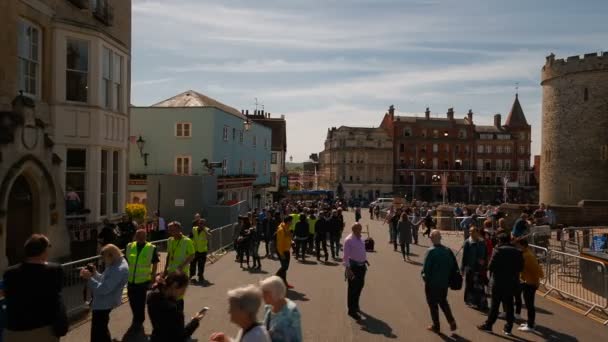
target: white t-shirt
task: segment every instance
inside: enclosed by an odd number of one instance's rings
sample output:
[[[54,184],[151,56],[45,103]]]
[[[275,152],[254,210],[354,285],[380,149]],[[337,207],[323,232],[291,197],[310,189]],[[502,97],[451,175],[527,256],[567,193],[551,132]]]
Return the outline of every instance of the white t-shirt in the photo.
[[[259,325],[248,331],[243,337],[243,330],[240,330],[236,338],[231,341],[235,342],[271,342],[271,339],[266,329],[263,325]]]

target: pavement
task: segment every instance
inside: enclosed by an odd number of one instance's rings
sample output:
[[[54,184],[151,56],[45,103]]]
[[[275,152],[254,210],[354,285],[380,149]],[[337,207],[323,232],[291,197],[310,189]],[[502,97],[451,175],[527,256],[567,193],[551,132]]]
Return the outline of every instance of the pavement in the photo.
[[[366,217],[361,220],[364,227],[368,224],[371,235],[376,240],[376,252],[367,254],[370,264],[361,301],[364,320],[357,323],[346,314],[346,285],[343,267],[337,261],[326,264],[317,263],[315,258],[310,257],[306,263],[292,261],[287,278],[295,287],[293,291],[289,291],[288,297],[296,302],[301,312],[304,341],[506,341],[608,341],[608,328],[554,302],[537,296],[537,334],[523,333],[514,329],[514,336],[508,337],[502,334],[503,321],[499,320],[494,327],[494,334],[477,331],[476,326],[485,320],[485,315],[464,306],[462,291],[450,291],[449,300],[458,324],[458,329],[454,335],[449,332],[447,323],[442,315],[442,334],[434,334],[425,329],[431,322],[420,273],[425,251],[431,241],[421,236],[418,246],[414,245],[411,250],[414,255],[411,262],[404,262],[400,253],[394,252],[392,246],[388,244],[388,228],[379,221],[371,221]],[[206,305],[211,309],[193,336],[194,341],[206,341],[213,332],[222,331],[234,337],[238,329],[229,320],[226,293],[228,289],[256,282],[274,273],[279,267],[278,261],[262,259],[262,271],[252,272],[240,268],[233,253],[229,253],[206,269],[206,278],[212,283],[206,287],[194,285],[189,287],[185,301],[185,311],[189,317]],[[110,327],[113,337],[120,339],[130,325],[131,315],[129,305],[122,305],[111,313]],[[90,329],[90,321],[74,327],[62,341],[79,342],[88,340]],[[445,234],[444,243],[457,251],[462,242],[462,237],[454,234]],[[354,220],[352,213],[345,213],[348,228]],[[152,331],[147,319],[145,325],[147,334]]]

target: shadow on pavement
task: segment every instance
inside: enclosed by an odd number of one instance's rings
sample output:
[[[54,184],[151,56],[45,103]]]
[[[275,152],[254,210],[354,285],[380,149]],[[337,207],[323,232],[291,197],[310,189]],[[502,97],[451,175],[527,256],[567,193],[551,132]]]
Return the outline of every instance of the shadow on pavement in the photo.
[[[318,263],[314,261],[304,260],[298,259],[300,260],[298,260],[300,264],[309,265],[317,265]]]
[[[360,312],[364,319],[357,322],[361,327],[362,330],[367,332],[371,334],[380,335],[384,335],[385,337],[394,339],[398,337],[393,333],[393,329],[387,323],[372,316],[364,312]]]
[[[569,342],[580,341],[577,338],[569,335],[558,332],[550,328],[545,327],[541,326],[536,326],[535,329],[540,333],[536,335],[542,336],[545,340],[546,341],[565,341]]]
[[[287,292],[287,298],[288,298],[294,301],[300,301],[305,302],[309,301],[309,300],[304,293],[301,293],[292,289],[289,289]]]
[[[455,333],[451,335],[448,336],[448,335],[441,333],[438,334],[438,335],[443,341],[462,342],[470,342],[472,341],[459,335]]]
[[[323,262],[323,265],[328,266],[338,266],[341,264],[334,262],[329,261],[327,262]]]
[[[417,261],[411,260],[411,259],[405,262],[407,262],[407,263],[417,266],[423,266],[423,264]]]
[[[269,272],[261,269],[256,269],[250,268],[252,269],[247,269],[247,271],[251,274],[269,274]]]

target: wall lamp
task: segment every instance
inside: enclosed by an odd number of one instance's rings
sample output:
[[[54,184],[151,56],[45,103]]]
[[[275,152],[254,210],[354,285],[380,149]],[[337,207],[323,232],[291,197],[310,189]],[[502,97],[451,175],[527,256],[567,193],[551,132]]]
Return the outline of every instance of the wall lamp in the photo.
[[[146,142],[141,135],[140,135],[136,142],[138,148],[140,153],[140,155],[144,160],[144,166],[148,166],[148,159],[149,153],[144,153],[145,142]]]

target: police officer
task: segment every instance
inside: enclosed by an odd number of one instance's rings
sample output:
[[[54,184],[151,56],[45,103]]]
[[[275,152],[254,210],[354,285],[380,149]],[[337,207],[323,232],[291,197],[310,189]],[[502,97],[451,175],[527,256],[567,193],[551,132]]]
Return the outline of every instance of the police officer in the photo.
[[[199,283],[203,284],[205,281],[204,274],[207,257],[209,239],[211,236],[211,232],[207,225],[206,220],[201,218],[196,222],[192,229],[191,237],[195,247],[195,256],[193,260],[190,264],[190,276],[192,277],[197,274]],[[198,274],[196,271],[198,265]]]
[[[169,274],[169,273],[178,271],[184,273],[189,277],[190,265],[195,256],[195,251],[194,244],[190,238],[182,234],[182,224],[176,221],[174,221],[169,224],[169,233],[171,237],[168,240],[168,245],[167,258],[165,266],[165,275]],[[184,306],[183,297],[178,299],[178,309],[183,312]]]
[[[132,323],[127,334],[139,334],[143,333],[143,325],[145,318],[145,312],[146,294],[156,273],[159,259],[156,246],[146,241],[146,229],[138,229],[135,234],[135,241],[127,244],[125,257],[129,265],[129,271],[128,286],[127,286],[129,302],[133,314]]]

